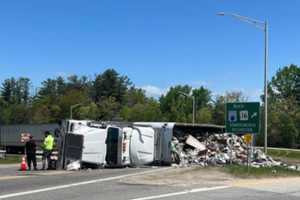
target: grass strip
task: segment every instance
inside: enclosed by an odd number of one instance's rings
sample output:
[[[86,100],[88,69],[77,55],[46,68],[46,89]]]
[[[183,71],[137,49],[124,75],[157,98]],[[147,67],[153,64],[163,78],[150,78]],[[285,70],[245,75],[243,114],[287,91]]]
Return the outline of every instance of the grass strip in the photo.
[[[0,164],[10,164],[21,163],[22,157],[21,155],[6,155],[5,159],[0,159]]]
[[[225,172],[238,177],[243,178],[247,178],[251,177],[256,178],[275,177],[285,177],[296,176],[300,176],[300,171],[297,171],[285,168],[286,167],[277,166],[279,167],[263,167],[259,168],[249,167],[249,172],[247,166],[233,165],[226,165],[223,169]]]

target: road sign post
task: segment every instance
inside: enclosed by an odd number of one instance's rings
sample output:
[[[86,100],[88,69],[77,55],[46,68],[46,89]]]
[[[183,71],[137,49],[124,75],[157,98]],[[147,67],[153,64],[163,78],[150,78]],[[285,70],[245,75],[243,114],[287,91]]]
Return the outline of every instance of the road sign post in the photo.
[[[243,137],[244,142],[247,144],[247,173],[249,176],[250,167],[251,159],[250,150],[250,146],[252,143],[253,134],[245,134]]]
[[[259,102],[240,102],[238,103],[227,103],[226,106],[226,132],[231,133],[239,134],[243,134],[244,136],[243,137],[244,141],[247,145],[247,172],[249,175],[250,165],[250,157],[251,159],[250,150],[250,145],[252,142],[253,138],[253,134],[259,133],[260,116],[259,109],[260,111],[260,106]]]
[[[231,133],[243,134],[248,133],[254,134],[255,133],[259,133],[259,115],[260,117],[259,109],[260,105],[259,102],[240,102],[238,103],[227,103],[226,106],[226,132]]]

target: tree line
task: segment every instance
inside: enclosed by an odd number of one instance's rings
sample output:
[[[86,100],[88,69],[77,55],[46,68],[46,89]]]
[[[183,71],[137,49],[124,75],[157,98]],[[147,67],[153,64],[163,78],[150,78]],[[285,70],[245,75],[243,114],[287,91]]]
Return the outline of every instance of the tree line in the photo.
[[[247,101],[247,97],[241,91],[235,91],[227,92],[223,95],[213,96],[212,91],[203,86],[197,88],[193,88],[188,85],[177,85],[169,88],[169,90],[158,99],[147,97],[144,90],[136,87],[127,76],[121,75],[113,69],[108,69],[102,73],[96,74],[92,79],[85,76],[81,76],[73,75],[66,78],[60,76],[53,78],[49,78],[41,83],[41,87],[34,92],[30,90],[32,84],[29,78],[23,77],[18,78],[12,77],[2,81],[0,101],[0,124],[25,124],[56,123],[62,119],[70,118],[70,109],[72,105],[79,105],[73,109],[73,119],[84,119],[118,121],[162,121],[183,122],[187,123],[192,121],[192,99],[181,95],[182,91],[195,97],[196,113],[195,123],[208,123],[224,125],[225,119],[225,103]],[[295,65],[290,65],[279,69],[268,84],[269,92],[268,101],[269,99],[268,108],[269,117],[268,122],[269,140],[271,146],[296,147],[300,144],[300,107],[299,98],[300,90],[299,86],[300,68]],[[258,134],[258,143],[262,143],[262,138],[263,134]],[[264,105],[260,105],[262,110]]]

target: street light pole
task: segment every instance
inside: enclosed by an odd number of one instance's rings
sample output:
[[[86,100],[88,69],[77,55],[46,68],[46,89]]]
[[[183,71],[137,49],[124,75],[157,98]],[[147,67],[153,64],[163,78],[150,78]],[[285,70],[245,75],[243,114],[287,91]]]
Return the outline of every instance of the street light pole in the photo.
[[[187,97],[192,97],[193,110],[192,113],[193,117],[192,115],[192,123],[195,124],[195,96],[191,95],[188,94],[183,92],[179,91],[179,94],[183,95]]]
[[[264,66],[264,123],[264,129],[265,133],[264,137],[264,152],[267,153],[268,139],[267,123],[268,117],[267,111],[268,103],[268,92],[267,79],[268,55],[268,24],[269,23],[265,22],[265,26],[264,30],[265,34],[265,49]]]
[[[268,117],[267,109],[268,105],[268,99],[267,101],[268,93],[268,81],[267,77],[268,69],[268,25],[267,21],[262,21],[251,18],[244,16],[239,15],[234,13],[227,13],[221,12],[216,15],[223,16],[227,15],[235,18],[239,20],[253,25],[257,28],[264,31],[264,48],[265,46],[264,53],[264,152],[267,153],[268,139],[268,134],[267,127],[268,121],[267,123]]]
[[[193,104],[193,116],[192,123],[195,124],[195,96],[192,96]]]
[[[70,119],[73,119],[73,109],[77,107],[82,105],[80,102],[79,104],[71,105],[70,108]]]

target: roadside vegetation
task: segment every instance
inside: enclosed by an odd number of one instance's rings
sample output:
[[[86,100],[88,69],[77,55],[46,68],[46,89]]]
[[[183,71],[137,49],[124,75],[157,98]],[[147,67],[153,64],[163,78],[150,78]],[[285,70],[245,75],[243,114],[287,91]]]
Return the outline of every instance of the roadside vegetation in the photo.
[[[21,163],[22,157],[21,155],[13,155],[10,154],[6,155],[5,159],[0,159],[0,164],[10,164]]]
[[[274,159],[283,161],[290,164],[300,164],[300,150],[282,149],[268,149],[268,155],[269,155]]]
[[[247,167],[248,166],[234,165],[227,165],[221,169],[225,172],[237,177],[244,178],[252,178],[250,177],[256,178],[275,177],[281,177],[296,176],[300,176],[300,171],[297,171],[285,168],[280,166],[281,167],[265,167],[259,168],[249,167],[249,171]]]
[[[121,75],[113,69],[107,69],[106,71],[92,76],[81,76],[73,75],[66,77],[59,76],[55,77],[50,77],[42,82],[39,87],[34,88],[30,79],[25,77],[7,77],[2,83],[0,87],[0,124],[56,123],[62,119],[70,118],[70,105],[81,104],[77,108],[73,110],[73,118],[78,119],[107,120],[128,121],[157,121],[192,122],[192,98],[187,98],[181,95],[180,92],[191,94],[196,98],[196,123],[209,123],[223,125],[225,120],[225,102],[231,102],[248,101],[247,96],[239,91],[231,91],[217,95],[213,95],[214,92],[205,86],[177,85],[170,87],[169,90],[158,98],[154,98],[147,96],[145,90],[135,86],[126,75]],[[300,87],[296,87],[300,84],[300,67],[292,64],[279,69],[269,82],[268,117],[268,137],[269,145],[278,147],[295,148],[300,148]],[[257,145],[263,146],[263,134],[258,134],[257,141]],[[262,103],[261,110],[265,107]]]
[[[297,171],[289,169],[282,167],[266,167],[258,168],[250,167],[249,170],[249,172],[247,166],[237,165],[227,165],[221,170],[223,171],[237,177],[243,178],[247,178],[251,177],[256,178],[277,177],[297,176],[300,176],[300,171]]]

